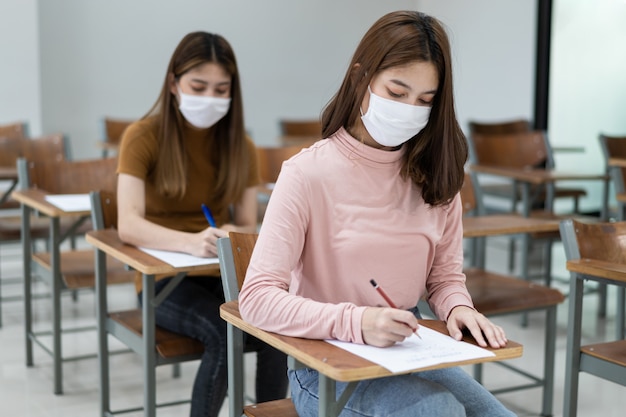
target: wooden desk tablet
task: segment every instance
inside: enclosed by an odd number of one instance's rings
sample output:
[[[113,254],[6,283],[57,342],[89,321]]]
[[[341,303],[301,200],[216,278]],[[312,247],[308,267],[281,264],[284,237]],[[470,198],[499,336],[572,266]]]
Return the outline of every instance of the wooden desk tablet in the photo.
[[[242,319],[239,312],[238,301],[231,301],[222,305],[220,309],[221,317],[234,326],[282,351],[303,365],[319,371],[320,375],[320,405],[319,416],[327,417],[332,416],[338,416],[349,397],[353,389],[349,386],[344,393],[348,393],[347,398],[344,394],[339,399],[335,398],[335,381],[356,383],[361,380],[397,375],[383,367],[328,343],[322,340],[316,340],[285,336],[261,330],[249,324]],[[505,348],[497,349],[489,349],[496,354],[492,357],[449,363],[406,371],[398,374],[402,374],[477,363],[506,360],[521,357],[523,350],[522,345],[510,340]],[[444,334],[448,334],[444,322],[433,320],[420,320],[419,324],[436,330]],[[472,338],[464,337],[465,342],[475,343]]]

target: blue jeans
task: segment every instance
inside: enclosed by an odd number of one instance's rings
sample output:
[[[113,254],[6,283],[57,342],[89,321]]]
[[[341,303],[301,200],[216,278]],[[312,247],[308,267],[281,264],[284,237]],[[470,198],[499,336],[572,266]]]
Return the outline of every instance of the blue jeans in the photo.
[[[217,417],[227,392],[227,357],[226,322],[219,316],[219,307],[224,301],[223,291],[220,279],[215,277],[186,277],[181,282],[155,310],[156,324],[165,329],[197,339],[204,345],[204,350],[193,386],[190,417]],[[284,354],[253,337],[247,337],[246,342],[246,351],[257,351],[256,398],[259,403],[286,397],[288,383],[286,358]],[[170,280],[166,278],[155,283],[155,293],[159,293]],[[141,303],[141,293],[139,299]]]
[[[516,415],[504,407],[493,395],[460,368],[448,368],[405,375],[361,381],[351,396],[340,415],[342,417],[414,417],[418,416],[433,417],[510,417]],[[318,372],[305,368],[295,371],[290,369],[288,373],[291,385],[291,396],[300,417],[317,417],[319,404],[318,385]],[[337,397],[345,389],[346,383],[337,382]]]
[[[404,375],[360,381],[341,413],[340,417],[414,417],[418,416],[433,417],[508,417],[516,415],[504,407],[491,393],[460,368],[448,368]],[[318,413],[319,401],[318,384],[319,376],[318,372],[308,368],[288,371],[291,389],[291,396],[300,417],[316,417]],[[337,382],[336,387],[337,398],[348,384]],[[410,309],[419,318],[421,317],[418,308]]]

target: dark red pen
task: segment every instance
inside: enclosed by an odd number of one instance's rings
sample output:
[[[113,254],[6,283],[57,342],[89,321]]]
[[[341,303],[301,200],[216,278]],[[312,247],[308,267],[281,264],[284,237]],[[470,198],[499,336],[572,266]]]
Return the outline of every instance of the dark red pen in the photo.
[[[377,283],[374,279],[371,279],[370,282],[371,284],[384,299],[391,308],[398,308],[385,292]],[[421,339],[421,337],[417,332],[417,330],[413,330],[414,334],[417,336]]]

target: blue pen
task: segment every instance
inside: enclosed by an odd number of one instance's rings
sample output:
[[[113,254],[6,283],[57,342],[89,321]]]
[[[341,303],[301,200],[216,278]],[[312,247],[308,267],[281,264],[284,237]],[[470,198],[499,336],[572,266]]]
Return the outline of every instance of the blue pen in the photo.
[[[212,214],[209,208],[204,204],[201,205],[201,206],[206,219],[211,227],[216,228],[216,223]]]

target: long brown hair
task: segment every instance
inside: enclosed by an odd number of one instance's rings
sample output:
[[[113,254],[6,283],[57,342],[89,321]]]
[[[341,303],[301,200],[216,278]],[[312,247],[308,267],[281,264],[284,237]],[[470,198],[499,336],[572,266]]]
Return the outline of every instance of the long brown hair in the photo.
[[[342,127],[348,128],[354,125],[360,115],[360,106],[372,78],[378,73],[387,69],[415,62],[432,62],[437,69],[439,82],[427,126],[405,144],[401,175],[422,188],[422,196],[427,203],[435,206],[448,204],[460,190],[464,179],[464,165],[468,156],[467,142],[455,116],[453,93],[450,46],[445,30],[437,19],[416,11],[396,11],[384,15],[367,31],[357,48],[340,88],[324,109],[322,115],[323,137],[328,137]]]
[[[178,108],[178,103],[170,89],[172,78],[177,79],[193,68],[206,63],[217,63],[231,76],[231,102],[229,112],[214,125],[215,153],[207,156],[217,164],[216,192],[216,202],[221,202],[223,206],[239,201],[247,184],[249,160],[248,149],[245,143],[245,136],[241,87],[235,55],[229,43],[222,36],[205,32],[193,32],[186,35],[179,43],[170,60],[159,98],[145,117],[155,114],[159,122],[158,134],[159,148],[155,171],[155,180],[158,192],[162,195],[170,197],[182,197],[187,190],[187,163],[185,145],[183,134],[184,118]]]

